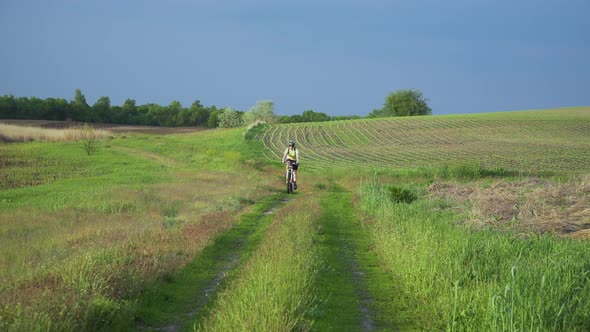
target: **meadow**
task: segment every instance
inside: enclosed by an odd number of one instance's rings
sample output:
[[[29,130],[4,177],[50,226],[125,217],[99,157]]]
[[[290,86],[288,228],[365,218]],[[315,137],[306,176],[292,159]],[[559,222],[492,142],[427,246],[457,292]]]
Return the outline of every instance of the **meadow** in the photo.
[[[220,233],[229,228],[253,203],[275,191],[275,181],[248,156],[252,151],[240,144],[242,132],[212,131],[173,135],[135,134],[121,133],[102,140],[96,153],[88,157],[79,141],[46,142],[38,141],[0,145],[0,153],[3,161],[0,197],[1,243],[0,272],[0,329],[83,330],[104,324],[101,320],[109,321],[128,300],[134,298],[153,282],[164,275],[177,272]]]
[[[283,125],[260,125],[250,129],[180,130],[116,129],[99,138],[97,151],[89,156],[78,139],[0,143],[0,252],[0,330],[85,330],[324,331],[328,330],[569,331],[590,331],[590,152],[590,108],[570,109],[484,114],[351,120]],[[300,188],[292,195],[285,194],[281,153],[288,139],[295,138],[301,151]]]

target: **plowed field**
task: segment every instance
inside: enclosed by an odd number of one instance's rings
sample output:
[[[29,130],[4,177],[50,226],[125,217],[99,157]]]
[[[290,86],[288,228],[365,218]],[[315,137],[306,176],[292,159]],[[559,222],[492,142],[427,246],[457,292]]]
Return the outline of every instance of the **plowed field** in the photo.
[[[408,168],[476,163],[485,168],[518,171],[559,171],[574,172],[590,169],[590,108],[569,108],[565,109],[462,115],[367,119],[312,123],[283,124],[268,126],[256,136],[268,148],[267,157],[279,161],[289,139],[295,139],[299,147],[301,161],[306,167],[317,168],[334,165],[381,168]]]

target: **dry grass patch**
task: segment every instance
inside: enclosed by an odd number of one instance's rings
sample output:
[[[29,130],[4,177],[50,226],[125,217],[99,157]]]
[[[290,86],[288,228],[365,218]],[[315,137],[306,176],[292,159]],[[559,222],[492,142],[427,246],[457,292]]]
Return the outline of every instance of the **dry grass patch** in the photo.
[[[103,123],[92,123],[93,128],[109,131],[115,133],[138,133],[159,135],[178,134],[190,133],[211,129],[196,127],[165,127],[157,126],[135,125],[126,125]],[[9,125],[24,127],[29,127],[51,129],[66,129],[83,125],[83,122],[67,121],[41,120],[0,120],[0,122]]]
[[[466,222],[473,226],[480,227],[492,226],[497,227],[514,227],[518,230],[525,233],[536,232],[549,232],[581,238],[588,238],[588,229],[590,229],[590,175],[580,176],[565,182],[561,182],[531,178],[515,182],[497,181],[487,185],[480,183],[461,184],[436,182],[428,188],[433,197],[449,199],[459,204],[454,204],[455,209],[466,210],[468,218]]]
[[[18,142],[41,141],[49,142],[60,141],[78,141],[86,138],[88,134],[84,126],[77,126],[61,129],[52,129],[4,124],[0,124],[0,142]],[[112,134],[105,130],[100,129],[98,130],[93,130],[93,135],[97,138],[104,138]]]

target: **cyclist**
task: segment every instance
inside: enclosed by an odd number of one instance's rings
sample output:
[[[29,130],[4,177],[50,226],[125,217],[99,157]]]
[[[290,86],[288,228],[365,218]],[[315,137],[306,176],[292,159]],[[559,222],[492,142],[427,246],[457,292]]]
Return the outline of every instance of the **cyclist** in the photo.
[[[295,144],[295,141],[291,139],[288,144],[288,146],[284,153],[282,160],[283,163],[287,163],[288,160],[290,160],[293,167],[293,175],[294,189],[297,189],[297,173],[299,161],[299,157],[298,150]],[[286,171],[288,168],[288,163],[287,166]]]

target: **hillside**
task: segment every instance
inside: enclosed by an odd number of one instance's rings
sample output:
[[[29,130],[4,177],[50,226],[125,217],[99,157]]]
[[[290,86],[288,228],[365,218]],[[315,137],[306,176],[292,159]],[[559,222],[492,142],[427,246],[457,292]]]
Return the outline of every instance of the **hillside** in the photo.
[[[474,163],[490,169],[499,168],[512,171],[558,171],[575,172],[590,169],[590,107],[580,107],[547,110],[458,115],[368,119],[313,123],[283,124],[267,126],[255,136],[268,148],[267,157],[279,161],[289,138],[295,139],[300,149],[302,162],[309,168],[320,168],[331,165],[337,166],[407,168]]]

